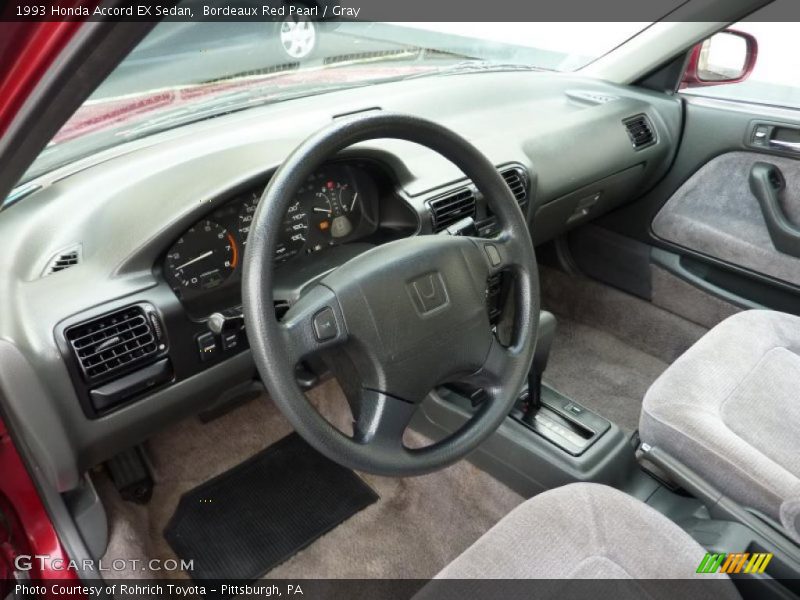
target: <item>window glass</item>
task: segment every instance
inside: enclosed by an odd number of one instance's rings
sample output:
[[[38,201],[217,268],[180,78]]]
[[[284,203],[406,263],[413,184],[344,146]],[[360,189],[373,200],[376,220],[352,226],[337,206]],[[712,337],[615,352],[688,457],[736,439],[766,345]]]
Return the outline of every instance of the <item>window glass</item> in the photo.
[[[280,22],[163,22],[154,29],[111,74],[56,135],[22,180],[27,180],[82,157],[134,139],[218,115],[302,96],[318,95],[349,87],[360,87],[368,98],[371,85],[410,78],[443,76],[464,71],[513,70],[574,71],[625,42],[650,24],[636,22],[604,23],[601,28],[594,23],[426,23],[320,22],[288,17]]]

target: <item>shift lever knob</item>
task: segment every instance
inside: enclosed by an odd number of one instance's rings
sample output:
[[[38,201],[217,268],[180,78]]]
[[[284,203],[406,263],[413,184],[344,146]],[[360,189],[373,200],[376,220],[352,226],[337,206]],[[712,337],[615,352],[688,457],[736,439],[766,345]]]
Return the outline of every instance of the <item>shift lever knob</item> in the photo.
[[[525,420],[532,420],[541,406],[541,389],[542,375],[546,368],[553,340],[555,336],[557,322],[555,316],[547,311],[541,311],[535,351],[528,377],[528,408],[524,416]]]
[[[531,369],[536,371],[540,374],[544,372],[548,362],[553,340],[555,336],[557,322],[555,316],[551,313],[547,311],[541,311],[534,355]]]

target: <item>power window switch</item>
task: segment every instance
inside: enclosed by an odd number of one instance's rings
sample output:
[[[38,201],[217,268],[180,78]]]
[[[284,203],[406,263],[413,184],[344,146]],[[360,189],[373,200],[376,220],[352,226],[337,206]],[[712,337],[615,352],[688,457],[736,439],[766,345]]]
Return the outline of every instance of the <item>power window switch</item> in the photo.
[[[217,356],[219,350],[217,344],[214,334],[210,332],[201,334],[197,338],[198,349],[201,361],[205,362]]]

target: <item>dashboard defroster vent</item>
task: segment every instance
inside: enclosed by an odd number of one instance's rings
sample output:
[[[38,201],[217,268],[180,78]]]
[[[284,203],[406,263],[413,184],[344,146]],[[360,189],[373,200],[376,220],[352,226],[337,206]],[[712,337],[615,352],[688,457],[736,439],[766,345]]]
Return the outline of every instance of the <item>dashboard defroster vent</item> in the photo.
[[[57,272],[65,270],[78,264],[81,259],[81,250],[80,246],[75,246],[61,251],[51,258],[46,267],[43,273],[43,277]]]
[[[501,175],[509,187],[520,205],[524,205],[528,199],[528,183],[526,173],[518,167],[506,169],[501,171]]]
[[[639,150],[654,144],[656,140],[652,125],[646,115],[640,114],[625,120],[623,122],[627,130],[628,135],[635,150]]]
[[[84,378],[91,384],[128,371],[133,367],[150,361],[159,354],[159,344],[154,326],[142,306],[137,305],[125,308],[68,328],[65,335],[80,365]]]
[[[429,206],[431,211],[434,231],[439,232],[460,220],[469,217],[475,218],[476,214],[476,202],[475,193],[470,189],[464,188],[429,201]]]

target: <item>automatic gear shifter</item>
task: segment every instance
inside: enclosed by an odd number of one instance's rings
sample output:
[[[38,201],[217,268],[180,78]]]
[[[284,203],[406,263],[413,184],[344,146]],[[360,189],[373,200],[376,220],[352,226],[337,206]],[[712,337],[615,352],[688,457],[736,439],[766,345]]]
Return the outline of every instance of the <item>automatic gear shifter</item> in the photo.
[[[557,322],[553,314],[543,310],[540,314],[540,319],[534,356],[528,376],[528,389],[527,408],[523,416],[524,421],[531,423],[541,407],[541,395],[542,375],[546,368],[552,344],[555,334]]]
[[[535,351],[528,377],[528,388],[521,393],[511,417],[524,425],[529,429],[571,455],[579,456],[595,441],[612,427],[610,422],[582,406],[573,400],[542,384],[542,376],[546,368],[556,328],[556,319],[551,313],[542,311],[540,315],[540,324],[537,336]]]

